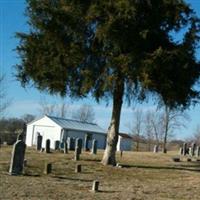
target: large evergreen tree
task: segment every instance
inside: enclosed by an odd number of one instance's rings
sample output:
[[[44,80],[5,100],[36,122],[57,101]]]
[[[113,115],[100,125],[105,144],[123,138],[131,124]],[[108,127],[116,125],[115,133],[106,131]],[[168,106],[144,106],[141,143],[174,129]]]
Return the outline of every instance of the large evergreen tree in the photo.
[[[21,62],[16,68],[18,81],[19,79],[24,87],[29,83],[33,85],[40,90],[45,90],[52,94],[57,93],[63,96],[67,95],[72,97],[79,98],[85,97],[89,94],[97,100],[108,98],[112,99],[113,103],[112,115],[107,138],[107,144],[102,163],[116,165],[115,155],[120,121],[121,106],[124,100],[138,99],[143,100],[150,94],[157,96],[165,104],[171,107],[181,107],[185,108],[197,99],[199,95],[199,88],[193,87],[199,78],[200,72],[200,65],[195,58],[195,50],[198,40],[199,20],[191,8],[182,0],[61,0],[27,0],[27,13],[30,30],[28,33],[17,33],[20,40],[17,50],[21,58]],[[181,41],[176,42],[173,37],[183,29],[186,31]]]

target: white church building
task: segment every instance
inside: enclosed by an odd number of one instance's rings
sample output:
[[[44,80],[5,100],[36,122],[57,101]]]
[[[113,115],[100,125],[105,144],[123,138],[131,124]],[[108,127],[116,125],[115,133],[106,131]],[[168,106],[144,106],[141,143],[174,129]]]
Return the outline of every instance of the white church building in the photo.
[[[46,147],[45,146],[46,139],[50,139],[50,148],[53,149],[55,148],[55,141],[59,141],[61,142],[67,140],[67,138],[71,137],[72,138],[78,138],[82,139],[84,146],[85,138],[89,138],[88,145],[89,150],[92,146],[92,142],[94,139],[97,140],[97,148],[100,149],[105,149],[106,145],[106,135],[107,137],[106,131],[96,124],[77,121],[78,120],[67,119],[46,115],[42,117],[31,122],[27,124],[26,139],[26,145],[30,147],[36,145],[37,141],[37,136],[40,135],[42,136],[42,148]],[[119,135],[117,147],[117,151],[128,151],[132,150],[132,142],[133,144],[132,138],[128,135],[123,133],[119,133]]]

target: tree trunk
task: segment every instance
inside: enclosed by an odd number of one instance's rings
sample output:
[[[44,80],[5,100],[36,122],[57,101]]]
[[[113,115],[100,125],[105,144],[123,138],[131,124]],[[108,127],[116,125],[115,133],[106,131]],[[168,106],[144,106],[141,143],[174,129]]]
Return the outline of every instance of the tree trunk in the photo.
[[[167,139],[167,134],[165,134],[163,144],[163,153],[167,153],[167,147],[166,149]]]
[[[124,85],[123,80],[119,78],[116,82],[113,94],[113,102],[112,115],[110,125],[108,129],[107,138],[107,142],[106,147],[102,160],[102,164],[105,165],[111,165],[115,166],[116,164],[116,158],[115,156],[117,143],[118,141],[118,136],[120,121],[121,109],[123,101]]]

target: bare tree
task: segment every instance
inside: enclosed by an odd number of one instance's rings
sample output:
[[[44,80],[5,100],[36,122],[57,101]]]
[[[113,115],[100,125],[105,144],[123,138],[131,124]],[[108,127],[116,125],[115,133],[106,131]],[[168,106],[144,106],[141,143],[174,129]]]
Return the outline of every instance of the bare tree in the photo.
[[[32,121],[36,118],[34,115],[28,114],[24,114],[21,118],[26,124]]]
[[[134,139],[136,143],[136,151],[139,151],[139,148],[140,138],[142,134],[143,130],[143,121],[144,123],[143,115],[143,111],[139,109],[134,110],[136,111],[133,110],[133,119],[132,123],[128,125],[129,130],[130,130],[132,136],[133,134],[134,138]]]
[[[79,108],[72,113],[72,118],[83,122],[93,123],[95,119],[95,114],[93,109],[92,106],[85,104],[81,106],[79,107],[81,108]]]
[[[167,153],[167,150],[166,145],[169,137],[173,134],[175,129],[181,128],[185,127],[185,122],[189,120],[187,113],[180,110],[175,109],[171,109],[167,106],[164,106],[164,108],[161,114],[161,118],[160,116],[161,122],[163,135],[163,153]]]
[[[200,145],[200,123],[198,126],[197,124],[195,131],[194,130],[193,142],[194,140],[196,144]]]
[[[4,83],[5,85],[5,75],[1,75],[0,78],[0,116],[3,117],[3,114],[4,116],[6,110],[11,103],[11,100],[8,100],[7,97],[5,87]]]
[[[40,99],[39,106],[40,106],[39,109],[39,113],[42,115],[51,115],[64,118],[68,115],[72,116],[71,115],[70,112],[70,106],[65,103],[63,99],[62,99],[61,103],[57,104],[59,103],[49,103],[46,99],[46,98],[42,96]]]
[[[147,138],[148,147],[148,151],[152,150],[151,149],[151,146],[154,142],[154,135],[152,123],[152,116],[154,116],[152,112],[151,111],[147,111],[145,114],[144,119],[144,133],[146,140]]]

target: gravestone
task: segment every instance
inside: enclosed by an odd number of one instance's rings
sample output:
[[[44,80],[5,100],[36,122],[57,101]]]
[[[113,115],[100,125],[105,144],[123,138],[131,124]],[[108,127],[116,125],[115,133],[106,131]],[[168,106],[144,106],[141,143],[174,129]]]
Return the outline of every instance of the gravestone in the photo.
[[[181,147],[179,151],[179,154],[182,155],[183,155],[183,148]]]
[[[52,169],[52,164],[50,163],[45,163],[44,172],[44,174],[48,174],[51,173]]]
[[[80,160],[80,158],[79,149],[77,147],[74,152],[74,160],[76,161]]]
[[[97,140],[93,140],[92,145],[91,155],[92,154],[97,154]]]
[[[50,139],[48,139],[46,140],[45,151],[46,153],[50,153]]]
[[[42,139],[43,137],[39,134],[38,133],[37,140],[36,150],[40,151],[42,147]]]
[[[68,152],[68,144],[66,140],[64,143],[64,154],[67,154]]]
[[[77,137],[76,142],[75,148],[78,148],[79,154],[83,153],[82,152],[82,139],[78,138]]]
[[[155,145],[154,147],[154,151],[152,152],[157,153],[158,153],[158,145]]]
[[[75,150],[75,138],[68,137],[68,141],[67,139],[68,143],[68,149],[71,150]]]
[[[79,164],[77,164],[75,168],[75,172],[78,173],[82,172],[81,171],[81,165]]]
[[[90,137],[87,133],[85,136],[84,147],[85,152],[86,151],[89,151],[89,143]]]
[[[99,185],[99,181],[95,180],[94,182],[93,180],[92,191],[94,192],[98,192]]]
[[[21,140],[17,140],[13,147],[12,153],[10,166],[9,173],[11,175],[18,175],[22,174],[23,170],[24,162],[25,151],[26,147],[25,143]]]
[[[200,146],[197,146],[196,151],[196,157],[200,157]]]
[[[58,140],[57,139],[54,143],[54,148],[55,150],[59,150],[60,145],[60,141]]]
[[[186,155],[188,150],[187,149],[187,143],[183,143],[183,155],[185,156]]]
[[[194,156],[195,154],[196,147],[196,143],[192,143],[191,150],[191,156]]]

